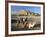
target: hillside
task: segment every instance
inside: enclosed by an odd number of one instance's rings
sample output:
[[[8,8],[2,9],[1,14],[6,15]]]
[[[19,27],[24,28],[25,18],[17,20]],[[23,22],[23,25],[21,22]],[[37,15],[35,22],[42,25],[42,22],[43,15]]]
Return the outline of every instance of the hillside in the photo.
[[[40,16],[40,14],[28,11],[24,10],[19,10],[21,11],[18,11],[14,14],[11,15],[22,16]]]

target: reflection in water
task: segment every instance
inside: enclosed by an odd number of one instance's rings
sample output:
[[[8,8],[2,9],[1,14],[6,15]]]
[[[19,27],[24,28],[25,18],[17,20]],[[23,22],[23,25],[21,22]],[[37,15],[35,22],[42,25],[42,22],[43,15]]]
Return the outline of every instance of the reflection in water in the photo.
[[[40,29],[40,23],[36,24],[36,22],[33,22],[35,21],[31,18],[26,18],[28,17],[25,18],[21,17],[23,18],[16,17],[15,19],[11,19],[11,29],[12,31],[19,30],[36,30]]]

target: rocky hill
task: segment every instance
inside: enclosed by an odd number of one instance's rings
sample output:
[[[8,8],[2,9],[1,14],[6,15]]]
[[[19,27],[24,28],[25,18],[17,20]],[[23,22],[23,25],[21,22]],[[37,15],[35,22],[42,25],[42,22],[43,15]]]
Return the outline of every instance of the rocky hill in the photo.
[[[22,16],[31,16],[29,15],[34,16],[40,16],[40,14],[38,13],[36,13],[24,10],[19,10],[21,11],[18,11],[14,14],[11,15]]]

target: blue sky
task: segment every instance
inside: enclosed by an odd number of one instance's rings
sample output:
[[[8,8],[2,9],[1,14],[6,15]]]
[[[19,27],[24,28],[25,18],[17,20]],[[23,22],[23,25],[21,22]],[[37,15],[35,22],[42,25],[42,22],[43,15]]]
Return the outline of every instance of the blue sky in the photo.
[[[25,10],[36,13],[40,13],[41,12],[41,8],[36,6],[11,6],[11,11],[12,13],[16,13],[16,12],[21,10]]]

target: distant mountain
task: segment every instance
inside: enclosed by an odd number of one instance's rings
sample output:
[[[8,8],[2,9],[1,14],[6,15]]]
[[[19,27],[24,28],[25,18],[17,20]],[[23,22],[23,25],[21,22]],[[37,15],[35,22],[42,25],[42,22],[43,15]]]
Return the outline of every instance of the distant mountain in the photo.
[[[33,15],[31,16],[35,15],[33,16],[37,15],[35,16],[40,16],[40,14],[32,12],[25,10],[21,10],[17,12],[16,11],[15,15],[20,16],[28,16]]]

